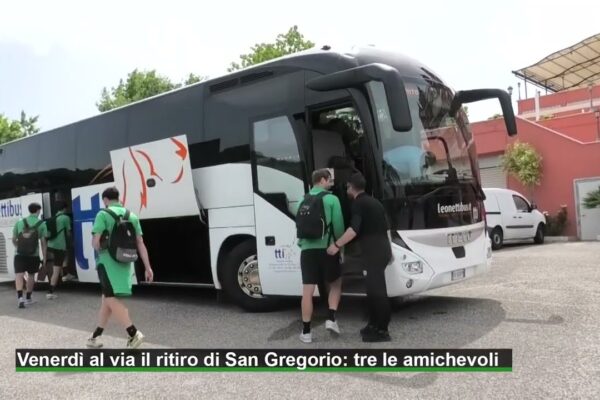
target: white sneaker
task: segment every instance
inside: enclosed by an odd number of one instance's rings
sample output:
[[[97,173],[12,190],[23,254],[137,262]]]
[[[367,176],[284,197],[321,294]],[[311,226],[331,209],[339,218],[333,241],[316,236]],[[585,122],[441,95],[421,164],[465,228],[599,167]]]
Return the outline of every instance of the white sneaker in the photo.
[[[325,325],[326,329],[339,335],[340,334],[340,330],[337,321],[326,320],[326,324]]]
[[[91,348],[101,348],[103,347],[103,343],[99,340],[99,337],[95,338],[92,337],[88,339],[86,343],[86,347]]]
[[[58,298],[58,296],[56,294],[52,293],[48,293],[47,292],[46,297],[48,300],[53,300]]]
[[[28,306],[29,306],[36,303],[37,301],[31,298],[30,299],[26,299],[25,301],[25,305]]]
[[[299,337],[301,342],[306,343],[312,343],[312,332],[308,332],[310,333],[301,333]]]
[[[21,297],[19,298],[18,299],[18,308],[25,308],[25,300]]]
[[[63,282],[71,281],[75,281],[78,279],[75,276],[70,273],[62,277]]]
[[[144,340],[145,336],[138,330],[134,336],[129,338],[127,342],[127,348],[133,348],[133,349],[137,348],[141,345]]]

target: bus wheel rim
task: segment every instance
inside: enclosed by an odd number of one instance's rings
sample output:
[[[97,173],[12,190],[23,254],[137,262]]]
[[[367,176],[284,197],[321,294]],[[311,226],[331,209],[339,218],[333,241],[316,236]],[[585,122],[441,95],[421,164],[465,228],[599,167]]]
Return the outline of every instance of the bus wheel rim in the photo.
[[[263,298],[258,269],[258,264],[257,255],[253,255],[243,260],[238,269],[238,284],[243,293],[252,298]]]

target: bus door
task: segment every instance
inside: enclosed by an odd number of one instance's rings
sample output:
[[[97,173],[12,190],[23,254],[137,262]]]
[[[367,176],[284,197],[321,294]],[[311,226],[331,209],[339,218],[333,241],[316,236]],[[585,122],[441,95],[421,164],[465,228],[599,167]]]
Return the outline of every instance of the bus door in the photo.
[[[311,106],[307,109],[306,116],[310,130],[310,147],[313,163],[313,170],[327,168],[332,171],[334,179],[334,185],[330,191],[339,198],[344,220],[344,226],[349,227],[351,218],[351,201],[347,195],[347,183],[352,174],[360,171],[367,179],[367,192],[372,193],[375,185],[373,159],[368,147],[365,131],[372,126],[364,124],[365,118],[355,103],[356,99],[346,97],[345,99],[326,102]],[[360,261],[360,247],[356,240],[345,246],[342,265],[343,289],[346,293],[360,293],[364,292],[363,283],[364,279],[362,263]]]
[[[301,156],[301,143],[304,132],[299,122],[285,112],[282,112],[251,121],[253,141],[253,169],[255,218],[257,249],[259,264],[259,276],[262,293],[269,295],[301,295],[302,289],[300,266],[300,250],[297,244],[295,221],[296,210],[305,193],[305,171]]]

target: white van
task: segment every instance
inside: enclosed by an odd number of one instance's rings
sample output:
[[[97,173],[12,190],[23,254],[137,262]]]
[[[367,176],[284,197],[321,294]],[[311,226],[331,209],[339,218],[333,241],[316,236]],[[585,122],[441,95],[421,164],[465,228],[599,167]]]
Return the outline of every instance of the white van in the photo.
[[[484,202],[488,232],[492,243],[492,248],[496,250],[501,248],[504,242],[517,241],[521,241],[533,239],[536,244],[542,244],[544,241],[544,235],[546,222],[546,218],[542,213],[538,211],[536,205],[529,202],[522,194],[508,189],[494,188],[483,188],[486,198]]]

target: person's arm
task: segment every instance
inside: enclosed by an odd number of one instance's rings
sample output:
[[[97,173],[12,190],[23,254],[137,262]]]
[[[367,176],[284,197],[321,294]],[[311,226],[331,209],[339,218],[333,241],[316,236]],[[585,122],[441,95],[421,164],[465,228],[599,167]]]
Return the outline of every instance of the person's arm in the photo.
[[[18,239],[18,223],[20,222],[17,222],[13,228],[13,231],[12,242],[15,247],[17,247]]]
[[[334,239],[339,238],[343,235],[344,231],[344,223],[343,214],[341,209],[341,205],[339,200],[336,196],[332,196],[331,205],[331,217],[333,227],[333,231]]]
[[[47,261],[47,241],[45,237],[42,237],[40,240],[41,244],[43,265],[45,266]]]
[[[137,236],[136,241],[137,239],[137,246],[138,252],[143,263],[145,268],[145,277],[147,282],[153,282],[153,271],[151,267],[147,250],[142,236]]]
[[[341,248],[354,239],[355,239],[359,232],[362,224],[362,214],[361,210],[356,201],[352,205],[352,216],[351,225],[339,239],[331,245],[329,247],[327,250],[328,254],[333,255],[337,254]]]
[[[147,282],[153,282],[153,271],[150,262],[148,252],[143,239],[143,234],[140,223],[138,218],[136,217],[134,222],[133,222],[136,233],[136,243],[139,255],[144,265],[145,269],[145,277]]]
[[[102,210],[96,215],[92,230],[93,237],[92,238],[92,246],[96,251],[100,251],[101,238],[103,233],[106,229],[106,223]]]

